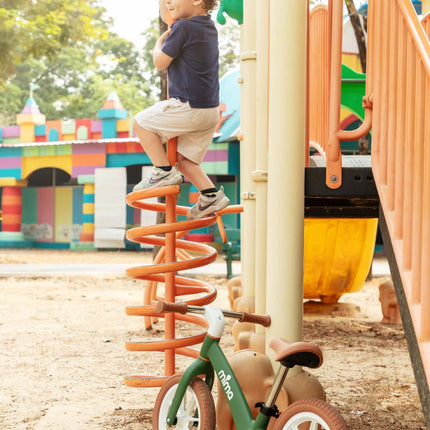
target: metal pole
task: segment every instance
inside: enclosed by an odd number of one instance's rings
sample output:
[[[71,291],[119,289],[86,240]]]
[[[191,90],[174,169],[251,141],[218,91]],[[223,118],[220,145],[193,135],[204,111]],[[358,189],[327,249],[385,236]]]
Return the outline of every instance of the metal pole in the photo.
[[[242,83],[241,104],[241,131],[243,135],[240,152],[241,162],[241,198],[244,209],[242,216],[241,231],[241,240],[242,278],[243,296],[248,297],[255,297],[255,184],[250,177],[255,169],[255,144],[256,140],[255,133],[256,116],[255,111],[256,63],[256,0],[245,0],[244,5],[244,22],[241,27],[241,79]]]
[[[306,89],[306,45],[307,23],[307,0],[270,0],[269,96],[268,169],[267,262],[267,294],[266,299],[267,311],[272,317],[272,324],[266,337],[266,342],[275,337],[283,337],[291,341],[299,341],[302,337],[303,300],[304,184],[305,113]],[[271,353],[268,347],[266,353]]]
[[[257,313],[266,313],[266,266],[267,244],[267,174],[268,126],[268,86],[269,64],[269,7],[267,1],[258,1],[257,6],[257,59],[256,82],[256,118],[258,119],[256,125],[256,161],[255,170],[252,174],[252,178],[255,183],[256,195],[255,242],[255,304]],[[256,331],[263,331],[262,326],[256,325]]]

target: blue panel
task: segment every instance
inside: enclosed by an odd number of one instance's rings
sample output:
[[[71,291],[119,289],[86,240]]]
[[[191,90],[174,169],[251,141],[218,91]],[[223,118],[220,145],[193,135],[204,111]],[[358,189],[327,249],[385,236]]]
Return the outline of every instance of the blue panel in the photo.
[[[17,179],[22,179],[21,176],[21,169],[1,169],[0,172],[0,177],[3,178],[9,178],[11,177]]]
[[[45,136],[46,134],[46,124],[43,124],[39,125],[35,125],[35,136]]]
[[[89,224],[93,224],[94,222],[94,214],[83,214],[83,223]]]
[[[49,132],[49,140],[50,142],[54,142],[59,141],[59,135],[58,130],[54,129],[51,129]]]
[[[225,74],[220,81],[220,101],[226,105],[226,110],[222,115],[227,118],[220,128],[218,132],[220,136],[213,140],[216,142],[220,142],[227,141],[234,137],[238,130],[240,125],[240,85],[238,81],[240,70],[234,70]]]
[[[22,155],[22,148],[20,147],[15,148],[13,147],[0,147],[0,157],[21,157]]]
[[[122,154],[106,154],[106,167],[123,167],[133,165],[140,165],[138,164],[147,165],[153,165],[150,159],[146,153],[124,153]]]
[[[83,204],[84,198],[83,187],[74,187],[73,190],[73,206],[72,223],[82,225],[83,223]]]
[[[94,203],[95,201],[95,199],[94,194],[89,194],[83,193],[83,203]]]
[[[116,138],[117,136],[116,124],[116,120],[114,119],[104,119],[102,125],[102,137],[103,139]]]
[[[128,114],[127,110],[115,109],[99,109],[98,113],[98,117],[102,119],[123,119],[127,118]]]

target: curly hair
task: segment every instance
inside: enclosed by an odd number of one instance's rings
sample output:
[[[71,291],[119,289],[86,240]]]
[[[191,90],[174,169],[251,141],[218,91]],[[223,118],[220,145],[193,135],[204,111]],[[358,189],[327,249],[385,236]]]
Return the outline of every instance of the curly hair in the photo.
[[[203,0],[205,10],[208,11],[210,11],[214,9],[217,5],[217,0]]]

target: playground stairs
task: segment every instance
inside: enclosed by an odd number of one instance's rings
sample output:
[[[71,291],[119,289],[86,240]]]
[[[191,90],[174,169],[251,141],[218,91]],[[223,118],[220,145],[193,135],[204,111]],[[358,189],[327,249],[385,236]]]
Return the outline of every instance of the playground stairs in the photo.
[[[372,98],[372,170],[379,198],[379,223],[397,295],[406,337],[427,427],[430,428],[430,207],[430,47],[428,33],[430,16],[426,16],[420,21],[410,0],[370,0],[368,7],[368,40],[366,94]]]
[[[428,429],[430,426],[430,175],[430,13],[420,20],[410,0],[369,0],[367,12],[367,57],[366,86],[363,105],[362,125],[355,131],[340,130],[340,117],[342,70],[341,66],[343,7],[343,0],[332,0],[328,7],[318,6],[310,13],[309,21],[309,146],[320,155],[307,160],[306,177],[306,217],[353,216],[377,217],[395,288],[424,415]],[[371,166],[348,166],[347,160],[341,156],[341,141],[353,140],[364,136],[371,130],[372,135],[371,154]]]

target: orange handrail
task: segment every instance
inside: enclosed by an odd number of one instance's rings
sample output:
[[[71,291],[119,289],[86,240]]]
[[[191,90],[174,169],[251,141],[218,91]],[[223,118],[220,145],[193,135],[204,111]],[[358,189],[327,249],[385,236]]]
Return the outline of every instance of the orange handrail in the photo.
[[[319,5],[310,12],[309,27],[309,122],[309,146],[317,150],[324,158],[326,162],[326,185],[330,188],[336,189],[342,185],[342,163],[340,141],[355,140],[366,135],[372,126],[372,108],[373,96],[367,91],[367,96],[363,98],[363,105],[365,112],[364,121],[358,129],[345,131],[340,128],[342,45],[343,21],[343,0],[331,0],[329,7]]]
[[[430,128],[430,43],[410,1],[396,0],[369,0],[368,15],[368,66],[368,91],[373,94],[372,168],[380,199],[381,206],[390,236],[420,352],[428,384],[430,385],[430,282]]]

